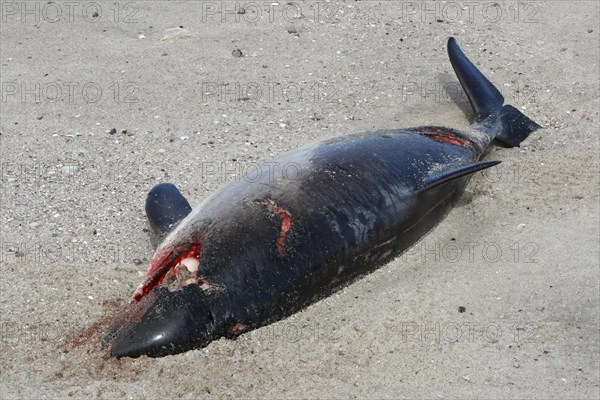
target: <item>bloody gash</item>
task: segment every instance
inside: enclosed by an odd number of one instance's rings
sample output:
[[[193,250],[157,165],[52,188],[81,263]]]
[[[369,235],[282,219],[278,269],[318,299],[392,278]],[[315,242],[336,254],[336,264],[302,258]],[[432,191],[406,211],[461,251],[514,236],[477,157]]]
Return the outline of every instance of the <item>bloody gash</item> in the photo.
[[[353,134],[313,143],[272,160],[269,165],[295,165],[294,173],[263,173],[259,179],[241,179],[221,188],[193,210],[174,185],[165,183],[155,186],[148,195],[146,209],[149,221],[155,233],[164,238],[158,247],[145,276],[130,302],[113,321],[103,343],[114,357],[161,356],[203,347],[219,337],[232,337],[290,315],[398,256],[438,224],[459,199],[472,173],[496,165],[498,161],[480,161],[494,139],[510,147],[516,146],[539,126],[510,105],[505,105],[501,94],[462,53],[454,39],[448,41],[449,59],[475,113],[473,124],[463,131],[431,126]]]

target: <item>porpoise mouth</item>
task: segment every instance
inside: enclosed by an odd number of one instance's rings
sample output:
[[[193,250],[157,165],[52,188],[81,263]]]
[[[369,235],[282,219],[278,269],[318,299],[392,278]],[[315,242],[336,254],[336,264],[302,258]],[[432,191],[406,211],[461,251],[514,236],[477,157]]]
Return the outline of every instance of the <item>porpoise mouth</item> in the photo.
[[[109,325],[108,332],[101,341],[102,348],[108,345],[119,335],[131,329],[141,322],[148,311],[159,299],[159,292],[152,290],[158,286],[165,286],[170,291],[178,290],[190,284],[196,284],[205,291],[205,279],[198,278],[200,242],[176,246],[168,245],[162,247],[156,252],[142,281],[134,293],[128,305],[121,310],[113,319]]]
[[[138,302],[149,293],[157,286],[163,284],[167,285],[172,289],[180,288],[189,284],[197,284],[202,285],[198,278],[199,256],[201,247],[199,242],[175,247],[166,246],[156,252],[142,281],[134,293],[130,303]]]

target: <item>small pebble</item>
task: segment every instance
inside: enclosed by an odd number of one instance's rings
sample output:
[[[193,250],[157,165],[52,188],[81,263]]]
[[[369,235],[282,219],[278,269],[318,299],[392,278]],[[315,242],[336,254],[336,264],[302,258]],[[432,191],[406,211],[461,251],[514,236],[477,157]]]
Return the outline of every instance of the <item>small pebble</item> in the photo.
[[[459,306],[458,308],[458,312],[460,313],[464,313],[466,310],[467,309],[463,306]]]
[[[109,134],[113,135],[117,133],[117,132],[116,128],[112,128],[109,132]]]
[[[98,12],[93,12],[92,14],[92,18],[93,17],[95,18],[99,16]]]

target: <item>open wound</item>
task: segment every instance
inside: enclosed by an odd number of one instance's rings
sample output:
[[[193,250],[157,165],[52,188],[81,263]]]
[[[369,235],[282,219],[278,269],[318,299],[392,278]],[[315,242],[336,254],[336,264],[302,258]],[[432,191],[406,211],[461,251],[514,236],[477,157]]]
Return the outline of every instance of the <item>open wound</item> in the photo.
[[[265,205],[270,214],[274,216],[277,215],[281,222],[280,228],[280,232],[277,239],[275,244],[277,250],[280,255],[285,255],[285,244],[288,232],[291,230],[292,225],[291,214],[286,210],[278,206],[273,200],[269,199],[263,200],[257,200],[256,203],[260,204]]]
[[[210,289],[202,287],[209,284],[203,280],[198,278],[198,273],[200,249],[200,243],[194,243],[189,245],[176,247],[173,251],[168,251],[168,248],[156,253],[144,278],[134,293],[131,303],[138,301],[151,292],[153,288],[159,285],[166,285],[169,289],[176,290],[181,288],[190,284],[198,284],[203,290]]]
[[[423,127],[419,128],[416,128],[415,131],[420,134],[428,137],[436,141],[449,143],[461,146],[466,146],[471,143],[467,140],[458,136],[452,132],[448,130],[442,128],[432,127]]]

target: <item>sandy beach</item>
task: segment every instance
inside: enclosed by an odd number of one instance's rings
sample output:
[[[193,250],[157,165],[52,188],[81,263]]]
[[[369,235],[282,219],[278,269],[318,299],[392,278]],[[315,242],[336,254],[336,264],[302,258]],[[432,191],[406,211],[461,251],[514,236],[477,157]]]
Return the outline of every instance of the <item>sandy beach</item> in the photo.
[[[67,2],[2,0],[0,29],[1,105],[0,120],[0,398],[395,398],[599,398],[600,221],[599,216],[600,5],[594,1],[413,2],[409,1],[285,2],[185,1]],[[143,207],[147,190],[160,181],[174,182],[194,206],[218,188],[277,155],[316,140],[355,132],[429,125],[465,128],[472,114],[446,55],[447,37],[455,36],[464,51],[501,91],[506,100],[543,126],[517,148],[494,147],[486,158],[503,163],[474,176],[459,204],[435,230],[403,255],[373,273],[287,319],[242,335],[236,340],[219,339],[203,349],[161,358],[111,359],[100,349],[95,328],[131,297],[154,251]]]

